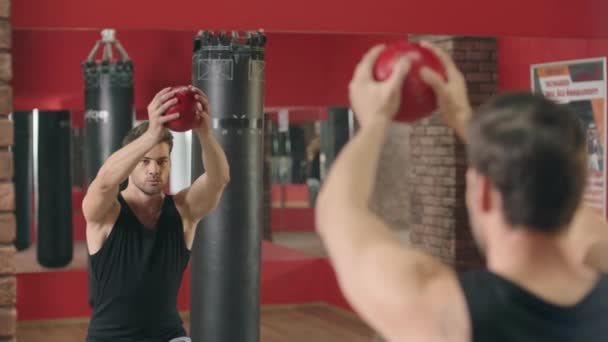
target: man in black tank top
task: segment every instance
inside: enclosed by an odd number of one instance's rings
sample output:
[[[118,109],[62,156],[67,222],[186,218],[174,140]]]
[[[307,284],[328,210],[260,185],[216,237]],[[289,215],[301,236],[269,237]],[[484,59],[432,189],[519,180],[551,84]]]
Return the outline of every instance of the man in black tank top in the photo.
[[[148,108],[149,120],[132,129],[123,140],[123,147],[111,155],[102,166],[88,189],[82,205],[87,224],[86,232],[89,255],[89,301],[93,311],[87,335],[88,342],[132,342],[136,341],[165,342],[187,336],[177,309],[177,297],[184,271],[188,263],[197,223],[216,206],[229,179],[229,167],[224,153],[211,132],[208,97],[198,89],[190,87],[196,94],[201,125],[193,130],[200,142],[206,171],[189,187],[172,196],[164,193],[170,170],[170,153],[173,145],[172,134],[163,126],[166,122],[176,119],[179,114],[165,115],[166,110],[176,103],[175,94],[185,88],[164,88],[154,97]],[[119,192],[119,185],[128,178],[128,186]]]
[[[316,208],[317,226],[338,275],[340,285],[349,302],[364,320],[390,341],[472,341],[596,342],[608,340],[608,278],[601,272],[608,270],[608,227],[602,217],[583,207],[582,198],[587,172],[586,137],[578,116],[565,107],[539,96],[523,93],[512,93],[496,97],[485,104],[474,114],[468,101],[465,79],[447,54],[433,45],[425,44],[440,58],[447,74],[446,79],[426,67],[420,70],[421,79],[434,89],[442,119],[467,145],[468,164],[465,200],[474,239],[486,258],[487,269],[457,275],[453,269],[423,251],[402,245],[384,222],[370,211],[368,205],[386,132],[399,106],[402,83],[416,54],[400,57],[388,81],[378,82],[373,79],[373,66],[383,47],[376,47],[366,54],[356,69],[349,88],[352,107],[362,127],[335,161],[319,195]]]

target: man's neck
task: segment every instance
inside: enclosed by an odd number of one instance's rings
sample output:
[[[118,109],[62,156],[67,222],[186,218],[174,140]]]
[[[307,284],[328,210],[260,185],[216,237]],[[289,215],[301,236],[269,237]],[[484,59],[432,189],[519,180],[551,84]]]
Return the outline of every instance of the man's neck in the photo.
[[[155,212],[159,211],[162,204],[165,196],[164,191],[154,195],[149,195],[143,192],[138,188],[130,183],[126,189],[122,191],[122,196],[129,204],[134,209],[139,211],[150,212]]]
[[[598,275],[574,262],[567,250],[566,241],[561,234],[548,234],[526,228],[508,227],[495,234],[488,242],[487,257],[488,268],[493,272],[513,282],[546,300],[558,304],[574,304],[594,285]]]

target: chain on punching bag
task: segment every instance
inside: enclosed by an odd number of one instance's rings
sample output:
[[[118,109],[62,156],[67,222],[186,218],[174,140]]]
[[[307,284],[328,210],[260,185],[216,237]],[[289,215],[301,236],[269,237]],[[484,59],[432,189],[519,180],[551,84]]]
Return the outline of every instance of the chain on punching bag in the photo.
[[[264,49],[266,38],[261,32],[247,33],[243,38],[233,31],[231,35],[202,32],[195,42],[193,65],[193,84],[205,92],[213,109],[212,127],[213,133],[226,154],[231,170],[230,180],[216,209],[200,223],[204,228],[197,229],[192,255],[191,290],[191,333],[193,341],[220,342],[228,341],[259,342],[260,267],[261,237],[263,214],[263,133]],[[201,162],[200,143],[193,138],[192,179],[201,175],[204,167]]]
[[[82,64],[85,86],[84,92],[85,100],[85,114],[84,151],[85,175],[87,186],[95,177],[99,169],[107,157],[120,148],[123,138],[133,125],[133,100],[134,96],[133,79],[133,64],[127,53],[118,40],[115,39],[114,30],[102,30],[102,39],[96,42],[88,57]],[[101,60],[95,60],[98,50],[103,46],[103,52]],[[115,60],[113,50],[118,52],[119,58]]]

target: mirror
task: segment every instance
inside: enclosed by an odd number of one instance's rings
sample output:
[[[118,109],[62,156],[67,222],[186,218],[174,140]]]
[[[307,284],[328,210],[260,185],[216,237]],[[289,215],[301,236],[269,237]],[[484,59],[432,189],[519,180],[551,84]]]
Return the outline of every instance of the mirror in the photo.
[[[356,120],[348,108],[347,86],[354,67],[363,53],[374,44],[404,38],[397,35],[363,34],[315,34],[267,32],[266,77],[264,108],[266,115],[266,154],[269,185],[266,189],[266,217],[271,223],[263,236],[277,248],[267,254],[271,264],[316,262],[325,257],[325,250],[314,232],[314,201],[327,170],[340,150],[356,130]],[[100,34],[97,30],[58,30],[52,31],[19,29],[14,32],[13,47],[14,73],[13,87],[15,112],[38,110],[66,110],[71,112],[71,160],[74,260],[66,269],[82,272],[87,267],[84,222],[80,208],[85,186],[83,163],[83,81],[80,66]],[[459,55],[471,86],[471,99],[478,102],[498,91],[531,89],[531,65],[608,56],[608,40],[525,37],[500,37],[486,46],[473,39],[452,49]],[[189,83],[191,79],[192,39],[196,31],[122,30],[116,34],[135,64],[135,116],[137,120],[146,120],[146,106],[156,91],[167,85]],[[410,134],[414,128],[404,125],[396,126],[391,131],[382,159],[377,191],[374,195],[374,208],[411,242],[417,237],[409,237],[409,218],[404,207],[416,194],[408,193]],[[586,100],[580,116],[589,123],[589,151],[592,156],[590,169],[599,175],[588,200],[598,201],[598,208],[604,210],[606,206],[605,152],[597,142],[605,140],[606,93],[604,64],[601,96]],[[271,278],[275,285],[262,291],[279,293],[262,304],[280,304],[280,295],[295,283],[330,278],[331,269],[328,263],[320,266],[290,269],[293,273],[281,273],[286,279]],[[176,147],[173,154],[172,166],[183,171],[178,178],[189,180],[190,136],[176,134]],[[20,274],[53,273],[37,265],[31,249],[19,253],[17,267]],[[358,322],[348,321],[335,329],[358,331],[349,341],[367,340],[374,334]],[[80,285],[74,316],[87,316],[85,278],[81,274],[74,286]],[[50,319],[55,313],[25,307],[19,310],[24,319]],[[331,304],[344,309],[348,308],[334,281],[328,285],[332,292]],[[36,242],[35,222],[32,215],[31,242]],[[296,293],[294,301],[305,300],[310,293]],[[174,190],[188,184],[173,178]],[[604,118],[601,124],[591,125],[592,118]],[[324,331],[330,339],[340,333]],[[187,301],[180,296],[182,310]],[[429,250],[435,248],[434,242],[428,242]],[[70,42],[59,46],[58,41]]]

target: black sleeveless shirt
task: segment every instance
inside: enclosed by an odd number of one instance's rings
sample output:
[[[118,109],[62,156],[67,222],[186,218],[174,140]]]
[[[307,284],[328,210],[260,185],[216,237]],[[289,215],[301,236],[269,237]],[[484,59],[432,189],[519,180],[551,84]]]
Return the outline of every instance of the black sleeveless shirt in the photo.
[[[486,341],[499,342],[515,341],[520,342],[603,342],[608,340],[608,276],[602,276],[595,287],[585,298],[575,305],[566,307],[554,305],[541,299],[506,279],[488,271],[475,271],[462,274],[459,280],[464,291],[472,323],[473,341],[478,342]]]
[[[177,297],[183,274],[189,260],[190,252],[185,245],[182,221],[171,196],[166,194],[156,229],[147,229],[142,225],[119,193],[120,213],[107,239],[97,253],[89,256],[89,303],[93,310],[88,331],[87,341],[92,342],[112,341],[117,342],[127,341],[166,342],[175,337],[187,336],[177,310]]]

